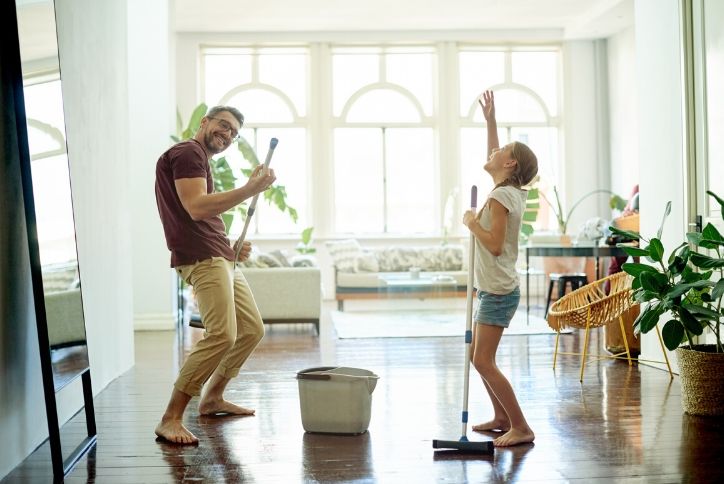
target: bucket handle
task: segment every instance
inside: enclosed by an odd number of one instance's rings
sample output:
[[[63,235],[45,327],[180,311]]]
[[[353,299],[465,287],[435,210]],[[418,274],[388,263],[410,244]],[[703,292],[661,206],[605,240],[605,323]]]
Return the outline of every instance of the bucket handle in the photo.
[[[330,374],[315,373],[300,373],[298,374],[297,375],[297,379],[320,380],[328,380],[332,379]]]

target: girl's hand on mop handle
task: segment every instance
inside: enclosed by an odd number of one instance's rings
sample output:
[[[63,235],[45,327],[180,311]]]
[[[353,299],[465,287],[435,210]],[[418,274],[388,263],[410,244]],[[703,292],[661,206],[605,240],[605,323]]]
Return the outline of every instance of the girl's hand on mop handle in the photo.
[[[255,195],[264,191],[272,185],[276,179],[274,170],[269,168],[264,165],[258,165],[253,171],[246,184],[246,187],[250,190],[252,195]]]

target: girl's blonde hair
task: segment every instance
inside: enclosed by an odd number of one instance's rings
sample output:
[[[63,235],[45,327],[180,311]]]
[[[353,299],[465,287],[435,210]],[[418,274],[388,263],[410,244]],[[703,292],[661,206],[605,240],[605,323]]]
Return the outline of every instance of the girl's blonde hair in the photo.
[[[514,186],[517,188],[522,188],[531,185],[534,181],[538,172],[538,166],[537,157],[529,147],[523,143],[516,141],[511,144],[511,156],[516,162],[515,168],[509,177],[498,186]]]

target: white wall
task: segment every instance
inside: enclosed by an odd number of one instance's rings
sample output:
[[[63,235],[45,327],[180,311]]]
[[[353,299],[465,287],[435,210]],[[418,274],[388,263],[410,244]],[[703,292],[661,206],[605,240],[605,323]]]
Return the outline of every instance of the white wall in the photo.
[[[682,110],[683,94],[679,34],[679,2],[675,0],[638,0],[635,4],[637,82],[640,180],[641,233],[645,236],[655,236],[667,201],[672,201],[672,210],[663,232],[662,241],[667,251],[678,245],[684,238],[686,227],[685,192],[685,164],[683,158],[683,120]],[[652,332],[642,338],[642,358],[660,360],[661,353],[656,334]],[[674,353],[669,356],[675,361]]]
[[[571,41],[564,43],[563,49],[564,64],[563,79],[563,93],[564,105],[563,118],[564,126],[559,179],[566,202],[564,206],[568,208],[583,196],[595,189],[610,189],[610,173],[608,167],[608,111],[605,99],[607,81],[606,70],[606,51],[603,41]],[[578,206],[572,216],[568,226],[568,235],[575,236],[583,223],[591,217],[598,216],[608,219],[612,215],[608,206],[608,196],[604,194],[588,198]]]
[[[636,58],[636,43],[634,26],[623,31],[607,39],[608,65],[608,99],[610,126],[610,166],[612,191],[627,199],[633,188],[639,181],[639,160],[638,91],[635,84],[638,74]]]
[[[169,135],[175,133],[174,104],[175,93],[172,88],[170,64],[173,57],[169,39],[169,0],[129,0],[127,13],[128,37],[128,162],[130,169],[130,196],[133,306],[135,329],[172,329],[174,325],[172,274],[170,260],[158,214],[154,191],[156,159],[173,143]]]
[[[61,72],[78,248],[93,386],[96,393],[133,364],[133,308],[131,262],[130,176],[129,145],[127,35],[127,10],[125,1],[56,0]]]

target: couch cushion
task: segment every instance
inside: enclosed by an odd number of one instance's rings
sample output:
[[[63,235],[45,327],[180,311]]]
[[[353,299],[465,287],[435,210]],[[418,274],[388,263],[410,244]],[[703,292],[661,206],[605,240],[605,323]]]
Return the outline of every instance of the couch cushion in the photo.
[[[354,272],[358,273],[361,272],[377,272],[380,270],[378,260],[374,252],[368,251],[364,251],[355,257],[355,263]]]
[[[306,254],[300,254],[290,257],[288,260],[291,266],[296,268],[305,267],[316,267],[317,265],[316,259],[314,256]]]
[[[413,247],[407,247],[393,246],[388,248],[376,249],[376,253],[380,271],[385,272],[398,272],[407,271],[412,267],[419,267],[422,260],[419,255],[419,248]]]
[[[66,291],[72,289],[77,289],[80,285],[76,262],[48,265],[42,268],[43,289],[46,294],[61,291]]]
[[[459,245],[447,245],[443,246],[413,247],[392,247],[375,250],[380,271],[393,272],[408,271],[411,267],[418,267],[424,271],[454,271],[463,269],[463,248]]]
[[[358,256],[362,255],[363,251],[359,243],[356,239],[345,239],[347,240],[331,241],[326,243],[329,253],[337,270],[341,272],[354,272],[357,264],[356,260]]]

